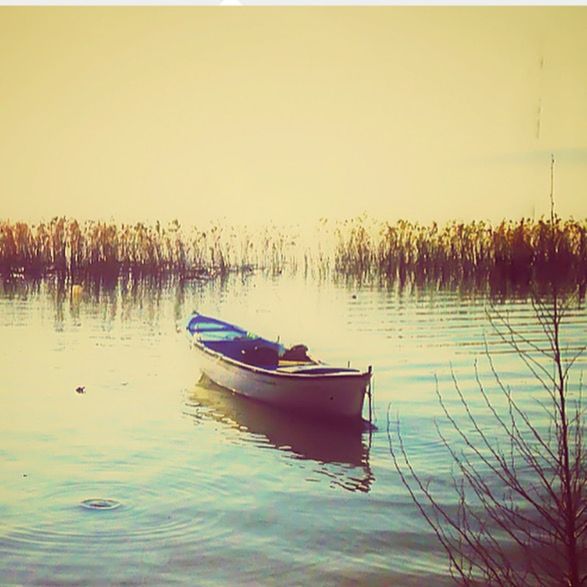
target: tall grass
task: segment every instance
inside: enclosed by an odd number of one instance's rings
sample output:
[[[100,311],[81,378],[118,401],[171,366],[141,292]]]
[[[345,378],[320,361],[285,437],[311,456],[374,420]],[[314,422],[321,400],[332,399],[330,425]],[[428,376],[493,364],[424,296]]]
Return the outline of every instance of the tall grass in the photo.
[[[219,224],[184,229],[177,220],[164,227],[159,223],[120,224],[100,222],[80,223],[74,219],[57,217],[46,223],[31,225],[21,222],[0,221],[0,273],[37,275],[58,274],[74,278],[95,277],[178,275],[184,278],[224,275],[231,271],[262,268],[280,272],[286,268],[357,278],[377,277],[382,280],[451,283],[469,281],[489,283],[539,283],[555,280],[576,285],[587,283],[587,221],[563,220],[555,216],[551,219],[504,221],[497,225],[481,221],[424,225],[401,220],[397,223],[381,222],[363,216],[344,222],[321,221],[312,232],[304,233],[300,228],[269,226],[257,229]]]
[[[152,225],[141,223],[120,225],[102,222],[87,222],[82,225],[76,220],[57,217],[48,222],[30,226],[22,222],[0,221],[0,274],[17,274],[42,275],[55,273],[72,276],[104,276],[109,277],[129,274],[138,276],[172,274],[188,277],[192,276],[224,274],[232,270],[265,267],[281,270],[286,262],[286,237],[273,226],[251,234],[247,230],[217,225],[184,231],[179,222],[175,221],[164,227],[158,222]]]
[[[445,282],[464,280],[522,283],[556,281],[583,284],[587,281],[587,222],[571,220],[537,220],[503,221],[495,226],[483,221],[464,223],[450,222],[441,227],[435,223],[428,226],[401,220],[395,224],[374,222],[362,217],[345,223],[336,229],[335,269],[342,274],[359,276],[377,275],[392,279],[413,279],[417,281],[436,281]]]

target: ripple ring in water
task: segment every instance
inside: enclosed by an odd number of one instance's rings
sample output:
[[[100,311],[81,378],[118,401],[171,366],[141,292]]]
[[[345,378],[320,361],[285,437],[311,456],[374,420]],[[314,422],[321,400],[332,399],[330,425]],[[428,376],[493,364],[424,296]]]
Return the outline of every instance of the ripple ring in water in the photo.
[[[223,489],[203,471],[187,468],[186,473],[194,485],[188,484],[182,475],[162,487],[155,488],[133,483],[111,482],[69,482],[66,487],[46,487],[37,494],[35,500],[28,500],[29,504],[45,504],[44,508],[30,507],[25,524],[7,519],[0,529],[0,550],[25,556],[39,550],[67,548],[76,553],[87,552],[100,547],[106,542],[125,551],[133,544],[159,542],[172,546],[178,544],[206,544],[209,549],[219,548],[231,530],[224,522],[225,512],[214,502],[215,498],[223,495]],[[110,515],[80,515],[83,509],[95,511],[116,510],[116,525]],[[84,498],[91,493],[113,496],[110,498]]]
[[[103,498],[90,498],[82,501],[80,505],[84,508],[94,510],[111,510],[119,508],[122,504],[118,501],[113,499]]]

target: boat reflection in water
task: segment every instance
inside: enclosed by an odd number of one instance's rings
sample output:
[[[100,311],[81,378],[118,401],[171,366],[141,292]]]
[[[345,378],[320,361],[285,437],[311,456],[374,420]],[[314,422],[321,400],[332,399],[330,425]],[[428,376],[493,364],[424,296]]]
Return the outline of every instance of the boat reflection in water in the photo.
[[[369,463],[368,433],[363,428],[335,421],[307,419],[302,415],[281,410],[272,406],[237,395],[203,376],[190,392],[186,401],[186,415],[203,420],[212,419],[252,437],[259,446],[268,446],[290,454],[292,458],[313,462],[320,466],[315,471],[329,478],[330,483],[350,491],[368,492],[374,480]]]

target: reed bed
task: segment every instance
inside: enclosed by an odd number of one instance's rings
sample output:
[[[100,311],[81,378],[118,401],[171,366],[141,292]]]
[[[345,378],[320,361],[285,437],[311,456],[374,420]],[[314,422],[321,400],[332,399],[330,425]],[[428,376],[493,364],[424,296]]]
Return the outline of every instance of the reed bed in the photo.
[[[120,276],[149,276],[176,275],[186,279],[202,279],[237,271],[264,269],[279,273],[285,269],[356,278],[376,278],[391,281],[454,283],[463,282],[529,284],[556,281],[579,285],[587,283],[587,221],[552,219],[504,221],[497,225],[481,221],[468,223],[450,222],[444,225],[423,225],[402,220],[396,223],[380,222],[363,216],[344,222],[321,221],[313,229],[304,231],[299,227],[279,227],[272,225],[256,229],[219,224],[185,229],[177,220],[164,227],[159,223],[120,224],[101,222],[84,222],[60,217],[35,225],[6,221],[0,222],[0,273],[4,275],[22,274],[36,276],[55,274],[80,279],[85,277],[116,278]]]
[[[363,217],[346,222],[336,229],[335,270],[345,275],[364,276],[383,276],[390,280],[412,279],[418,282],[434,281],[444,283],[458,281],[507,282],[524,284],[553,282],[583,284],[587,283],[587,221],[563,220],[556,217],[552,220],[537,220],[503,221],[495,226],[483,221],[467,223],[450,222],[441,227],[435,223],[428,226],[401,220],[395,224],[374,222]]]
[[[275,226],[269,226],[252,234],[243,228],[212,225],[204,229],[193,227],[186,232],[177,220],[164,227],[158,222],[151,225],[143,223],[119,224],[92,221],[81,224],[76,220],[57,217],[48,222],[30,226],[22,222],[0,221],[0,272],[4,275],[23,274],[36,276],[50,274],[60,274],[74,277],[92,276],[115,277],[123,275],[146,276],[171,274],[186,277],[208,277],[239,269],[246,270],[262,267],[270,267],[278,271],[286,265],[286,237]]]

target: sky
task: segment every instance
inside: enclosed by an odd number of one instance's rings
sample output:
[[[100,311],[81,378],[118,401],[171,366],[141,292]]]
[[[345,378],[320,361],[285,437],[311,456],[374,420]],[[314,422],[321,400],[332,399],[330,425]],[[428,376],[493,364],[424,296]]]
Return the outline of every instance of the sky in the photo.
[[[292,223],[352,217],[362,213],[392,221],[403,218],[426,223],[434,221],[536,217],[549,212],[551,153],[555,156],[555,200],[559,215],[587,218],[587,7],[418,7],[398,6],[376,7],[5,7],[0,7],[0,219],[37,222],[57,215],[128,222],[178,219],[188,225],[219,219],[239,223]]]

